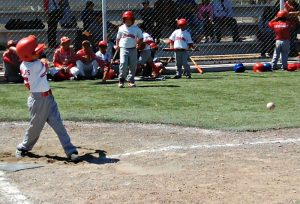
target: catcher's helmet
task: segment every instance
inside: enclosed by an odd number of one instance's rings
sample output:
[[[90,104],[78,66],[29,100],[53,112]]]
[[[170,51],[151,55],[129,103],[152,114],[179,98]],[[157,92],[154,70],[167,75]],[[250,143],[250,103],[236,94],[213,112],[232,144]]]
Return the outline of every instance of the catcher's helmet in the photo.
[[[98,44],[99,47],[107,47],[108,46],[106,41],[100,41]]]
[[[255,63],[253,66],[253,72],[263,72],[264,70],[264,65],[261,63]]]
[[[33,55],[42,53],[45,47],[45,44],[38,44],[36,36],[32,35],[29,36],[24,38],[23,38],[17,43],[16,47],[16,51],[19,57],[24,61],[30,61],[33,59]]]
[[[245,72],[245,68],[243,64],[241,63],[237,63],[239,64],[235,64],[234,67],[234,71],[238,73],[243,72]]]
[[[133,22],[135,20],[134,15],[132,11],[125,11],[122,16],[123,22],[127,19],[131,19]]]
[[[182,26],[187,26],[188,23],[186,19],[182,18],[177,21],[177,26],[181,27]]]
[[[276,16],[278,17],[276,18],[284,18],[288,16],[288,12],[286,10],[282,10],[278,12]]]
[[[264,66],[264,70],[267,71],[272,71],[272,65],[269,63],[264,63],[263,66]]]

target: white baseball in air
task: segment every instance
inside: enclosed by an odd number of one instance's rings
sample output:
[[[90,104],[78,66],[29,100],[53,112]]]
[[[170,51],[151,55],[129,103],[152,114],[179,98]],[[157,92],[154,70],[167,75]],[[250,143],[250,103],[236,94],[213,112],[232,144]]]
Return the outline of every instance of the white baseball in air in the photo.
[[[268,110],[273,110],[275,107],[275,103],[274,102],[270,102],[266,104],[268,105],[266,106]]]

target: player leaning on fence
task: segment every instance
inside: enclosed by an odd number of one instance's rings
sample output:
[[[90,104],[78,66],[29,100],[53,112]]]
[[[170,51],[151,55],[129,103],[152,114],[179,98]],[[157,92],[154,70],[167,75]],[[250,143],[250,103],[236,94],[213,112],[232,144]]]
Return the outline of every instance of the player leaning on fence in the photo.
[[[187,24],[187,20],[185,19],[180,19],[177,21],[177,25],[179,28],[174,31],[169,38],[170,42],[170,48],[174,48],[175,52],[175,56],[176,64],[177,69],[175,79],[178,79],[182,77],[182,66],[184,67],[185,71],[186,77],[190,79],[191,78],[190,67],[188,63],[188,60],[189,56],[187,50],[187,49],[192,48],[193,48],[193,42],[191,36],[191,35],[186,29]]]
[[[134,24],[135,19],[132,11],[127,11],[122,14],[123,25],[120,26],[117,34],[116,45],[116,49],[120,51],[120,55],[119,78],[119,87],[124,88],[126,77],[129,82],[129,87],[134,87],[136,86],[134,78],[135,76],[137,65],[137,50],[136,45],[140,46],[143,41],[143,35],[141,30],[138,26]],[[128,68],[129,66],[129,74],[127,77]]]
[[[277,63],[280,56],[281,54],[282,68],[282,69],[286,70],[288,65],[288,56],[290,49],[290,44],[291,32],[293,29],[293,25],[288,19],[288,12],[285,10],[281,11],[279,11],[274,19],[269,22],[269,27],[273,30],[275,34],[276,44],[273,56],[272,63],[272,69],[277,69]]]

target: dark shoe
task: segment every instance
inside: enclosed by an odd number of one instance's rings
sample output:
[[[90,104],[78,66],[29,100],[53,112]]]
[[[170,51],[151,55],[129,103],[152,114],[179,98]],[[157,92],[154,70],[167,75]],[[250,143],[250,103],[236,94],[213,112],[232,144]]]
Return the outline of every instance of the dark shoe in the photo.
[[[186,77],[187,79],[191,79],[192,78],[191,75],[187,75]]]
[[[28,151],[26,150],[22,150],[16,149],[16,153],[15,154],[16,158],[21,158],[25,157]]]
[[[78,152],[75,152],[69,155],[68,156],[68,160],[70,160],[72,162],[77,162],[81,161],[80,157],[78,156]]]
[[[177,75],[176,75],[172,78],[174,79],[178,79],[183,78],[181,76]]]

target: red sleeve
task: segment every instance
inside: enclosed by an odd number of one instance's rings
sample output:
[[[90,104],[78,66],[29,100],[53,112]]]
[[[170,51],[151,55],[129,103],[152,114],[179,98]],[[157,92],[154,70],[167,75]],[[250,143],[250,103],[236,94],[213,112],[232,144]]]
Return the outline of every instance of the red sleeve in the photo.
[[[10,64],[14,64],[14,62],[7,56],[3,56],[3,62]]]
[[[62,66],[62,62],[60,60],[60,54],[59,49],[57,49],[54,54],[53,59],[53,63],[55,67],[61,67]]]
[[[268,26],[272,29],[274,29],[274,26],[276,22],[273,20],[271,20],[268,25],[270,25]]]
[[[77,53],[77,60],[80,60],[85,63],[86,61],[86,59],[82,57],[85,55],[85,54],[83,50],[79,50]]]
[[[285,8],[288,12],[295,11],[295,8],[292,6],[287,3],[289,2],[285,2],[284,5]]]
[[[49,4],[49,0],[43,0],[43,3],[44,11],[48,12]]]
[[[5,53],[4,51],[3,58],[3,62],[13,65],[16,65],[17,61],[16,63],[15,61],[11,59],[10,53],[7,51]]]

